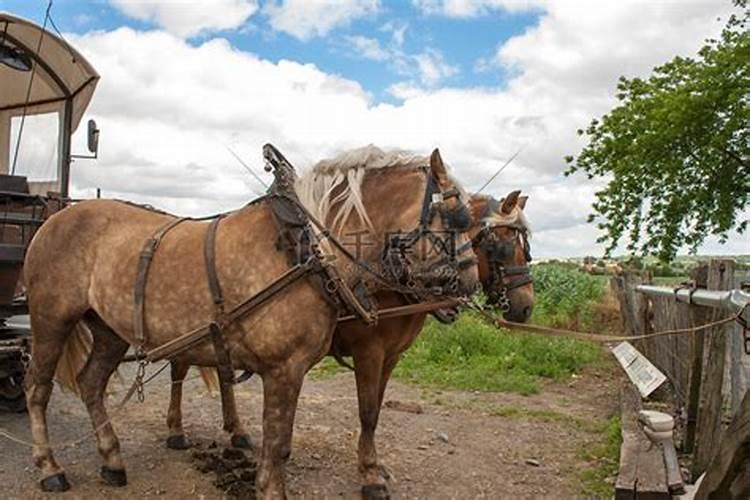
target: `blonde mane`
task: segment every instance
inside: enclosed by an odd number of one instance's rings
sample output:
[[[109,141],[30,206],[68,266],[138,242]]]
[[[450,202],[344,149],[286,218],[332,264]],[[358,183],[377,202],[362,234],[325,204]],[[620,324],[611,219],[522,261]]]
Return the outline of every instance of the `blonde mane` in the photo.
[[[481,224],[519,226],[525,229],[529,237],[531,236],[531,228],[523,210],[517,205],[513,209],[510,214],[504,214],[499,209],[502,205],[502,199],[495,202],[497,206],[497,209],[490,209],[489,214],[481,219]],[[481,198],[484,198],[488,205],[488,207],[492,207],[492,201],[494,198],[488,195],[480,195]]]
[[[352,212],[356,213],[365,228],[374,233],[374,229],[363,202],[361,189],[366,173],[371,170],[395,167],[427,167],[431,164],[429,157],[402,150],[384,151],[372,145],[343,152],[334,158],[320,161],[296,180],[295,189],[302,204],[319,220],[327,221],[333,208],[337,210],[329,227],[335,234],[339,234]]]

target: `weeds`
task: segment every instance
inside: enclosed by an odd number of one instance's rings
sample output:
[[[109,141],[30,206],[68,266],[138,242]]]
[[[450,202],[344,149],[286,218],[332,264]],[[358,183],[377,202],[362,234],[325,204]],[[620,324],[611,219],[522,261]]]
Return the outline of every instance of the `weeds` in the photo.
[[[587,497],[608,498],[612,497],[613,486],[610,481],[618,473],[620,447],[622,442],[620,417],[617,415],[610,418],[606,427],[602,432],[602,441],[600,445],[580,447],[579,456],[590,463],[590,467],[582,470],[579,475],[583,495]]]
[[[603,298],[608,281],[607,277],[595,276],[576,270],[557,265],[534,265],[532,269],[536,298],[531,322],[545,325],[571,328],[580,327],[589,329],[593,326],[597,306]]]
[[[411,348],[405,353],[394,374],[398,378],[414,383],[473,390],[512,392],[529,395],[540,392],[540,378],[560,380],[580,371],[583,367],[600,359],[602,351],[595,345],[570,339],[542,337],[499,330],[487,324],[479,317],[472,313],[464,313],[453,325],[446,325],[430,320]]]

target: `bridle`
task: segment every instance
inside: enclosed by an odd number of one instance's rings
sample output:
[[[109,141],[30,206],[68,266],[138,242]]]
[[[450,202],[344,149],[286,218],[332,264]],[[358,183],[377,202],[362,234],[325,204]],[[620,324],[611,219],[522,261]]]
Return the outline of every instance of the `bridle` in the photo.
[[[486,295],[488,304],[497,306],[504,312],[509,312],[511,304],[508,294],[509,291],[529,284],[533,282],[528,263],[532,261],[528,229],[522,225],[515,223],[485,223],[472,240],[473,247],[484,252],[488,265],[488,278],[481,282]],[[515,254],[516,246],[519,241],[522,245],[524,250],[525,263],[521,265],[509,265]],[[508,239],[502,239],[495,234],[494,229],[503,227],[513,230],[514,236]],[[491,213],[492,209],[489,202],[485,213]],[[482,219],[487,216],[483,214]]]
[[[413,291],[417,296],[418,288],[431,295],[440,295],[456,296],[458,292],[458,278],[461,271],[477,262],[473,255],[467,257],[460,256],[470,251],[472,247],[471,240],[458,248],[456,240],[459,233],[463,233],[470,227],[471,217],[469,209],[460,199],[460,192],[454,187],[444,192],[440,192],[440,184],[431,171],[426,169],[427,180],[418,227],[408,232],[398,232],[387,235],[382,261],[384,271],[389,278]],[[410,257],[416,252],[415,247],[421,239],[426,239],[440,257],[436,260],[422,266],[415,264]],[[446,229],[437,231],[430,228],[436,214],[440,216]],[[455,198],[459,201],[455,207],[449,208],[445,202],[451,198]]]

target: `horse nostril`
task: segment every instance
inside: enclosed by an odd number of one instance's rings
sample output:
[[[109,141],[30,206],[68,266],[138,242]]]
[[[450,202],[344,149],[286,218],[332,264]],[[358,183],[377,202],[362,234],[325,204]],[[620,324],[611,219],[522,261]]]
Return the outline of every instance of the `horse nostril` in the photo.
[[[531,315],[532,309],[530,306],[528,306],[523,309],[523,313],[524,321],[529,319]]]

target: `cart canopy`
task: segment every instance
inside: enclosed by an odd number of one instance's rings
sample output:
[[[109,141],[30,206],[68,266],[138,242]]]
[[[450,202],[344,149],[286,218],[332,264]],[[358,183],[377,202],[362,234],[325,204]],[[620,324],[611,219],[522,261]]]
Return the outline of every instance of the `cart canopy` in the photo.
[[[28,116],[55,113],[59,116],[59,136],[70,136],[76,129],[93,95],[99,76],[89,62],[64,40],[32,22],[4,12],[0,12],[0,90],[0,173],[8,173],[11,138],[12,119],[24,113]],[[67,107],[70,117],[63,117]]]

